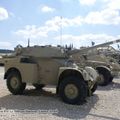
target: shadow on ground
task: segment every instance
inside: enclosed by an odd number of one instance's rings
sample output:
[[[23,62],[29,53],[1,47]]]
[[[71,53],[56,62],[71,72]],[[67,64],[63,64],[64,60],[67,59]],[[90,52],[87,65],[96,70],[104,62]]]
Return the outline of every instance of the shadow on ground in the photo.
[[[120,119],[112,117],[102,115],[94,114],[90,113],[89,115],[95,117],[97,117],[95,118],[101,120],[99,119],[104,118],[106,120],[120,120]]]
[[[16,95],[18,96],[12,95],[7,95],[0,98],[0,108],[10,109],[15,110],[15,109],[20,110],[26,110],[24,109],[33,110],[56,110],[59,112],[57,113],[53,113],[53,115],[60,117],[72,119],[78,119],[85,118],[89,113],[92,108],[94,108],[94,106],[98,100],[99,99],[97,95],[95,94],[92,96],[88,98],[86,103],[82,105],[71,105],[63,103],[58,96],[54,93],[47,91],[43,90],[41,91],[37,91],[33,89],[29,90],[26,90],[24,94],[25,95]]]
[[[116,81],[114,83],[114,81],[109,84],[110,85],[104,86],[98,86],[97,90],[115,90],[120,89],[120,83]]]

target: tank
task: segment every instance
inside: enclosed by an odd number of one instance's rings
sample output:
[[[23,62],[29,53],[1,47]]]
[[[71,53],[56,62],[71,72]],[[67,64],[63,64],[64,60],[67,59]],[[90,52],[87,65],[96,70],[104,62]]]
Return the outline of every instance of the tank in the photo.
[[[94,68],[88,66],[82,67],[78,66],[72,58],[71,56],[76,53],[80,51],[81,50],[69,52],[61,47],[45,46],[39,46],[23,47],[19,44],[15,49],[13,54],[9,55],[3,57],[4,62],[5,72],[4,79],[6,79],[7,87],[10,92],[15,95],[22,94],[23,94],[27,84],[32,85],[37,89],[41,89],[47,85],[54,85],[56,88],[56,93],[60,96],[61,100],[69,104],[81,104],[86,100],[87,96],[88,96],[92,95],[95,91],[97,87],[97,82],[99,78],[99,75]]]
[[[105,47],[101,47],[96,50],[101,54],[105,54],[104,55],[109,57],[110,55],[110,57],[115,59],[117,63],[118,62],[120,65],[120,51],[118,50],[117,50],[111,46],[107,46]]]
[[[112,81],[114,77],[118,77],[119,75],[120,70],[120,66],[116,60],[112,57],[108,55],[104,54],[100,54],[102,53],[98,50],[103,47],[107,47],[109,45],[120,42],[120,40],[119,39],[114,41],[108,42],[101,44],[91,47],[81,49],[81,51],[80,52],[75,54],[74,56],[73,54],[74,59],[75,59],[79,66],[87,66],[87,65],[91,66],[97,70],[99,74],[101,79],[99,79],[98,84],[102,86],[106,86],[107,85],[111,82],[112,82]]]

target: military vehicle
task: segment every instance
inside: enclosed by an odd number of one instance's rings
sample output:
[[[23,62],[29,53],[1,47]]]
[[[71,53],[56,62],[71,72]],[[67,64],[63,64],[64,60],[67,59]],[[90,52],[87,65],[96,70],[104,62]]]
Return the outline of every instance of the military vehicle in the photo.
[[[120,64],[120,50],[117,50],[111,46],[107,46],[105,47],[101,47],[96,50],[100,53],[98,54],[104,54],[105,56],[109,56],[113,58]]]
[[[4,56],[3,61],[4,59],[5,72],[4,79],[8,79],[6,81],[8,89],[11,93],[15,95],[22,94],[25,89],[27,83],[34,86],[38,89],[42,89],[45,85],[54,85],[56,86],[56,90],[59,95],[64,102],[71,104],[80,104],[84,102],[86,98],[92,94],[96,89],[97,85],[97,81],[99,78],[99,76],[95,69],[91,68],[93,67],[86,66],[83,68],[77,66],[77,65],[71,57],[76,51],[67,51],[64,49],[60,47],[46,46],[33,46],[23,47],[19,44],[15,49],[13,54],[8,56]]]
[[[101,79],[98,81],[98,85],[102,86],[106,86],[107,85],[111,82],[112,82],[113,78],[118,77],[119,77],[120,73],[120,66],[117,62],[113,61],[113,58],[110,58],[109,56],[109,58],[103,55],[92,55],[94,56],[89,57],[91,56],[87,56],[85,60],[84,64],[87,65],[91,66],[97,70],[99,74]],[[112,63],[111,61],[112,59]]]
[[[2,56],[0,56],[0,66],[4,66],[4,62],[2,58]]]
[[[14,51],[10,50],[0,49],[0,66],[4,66],[4,60],[1,58],[6,55],[9,55]]]
[[[110,57],[111,56],[105,56],[104,54],[100,54],[100,52],[98,50],[99,48],[107,46],[111,44],[117,43],[120,42],[119,38],[118,40],[105,43],[98,45],[92,47],[84,48],[78,53],[74,55],[73,54],[74,59],[76,59],[78,64],[81,66],[81,65],[86,66],[88,65],[91,66],[97,70],[99,74],[101,79],[98,82],[99,85],[103,86],[108,85],[111,81],[112,83],[113,78],[119,75],[120,70],[120,66],[116,61],[115,59]]]

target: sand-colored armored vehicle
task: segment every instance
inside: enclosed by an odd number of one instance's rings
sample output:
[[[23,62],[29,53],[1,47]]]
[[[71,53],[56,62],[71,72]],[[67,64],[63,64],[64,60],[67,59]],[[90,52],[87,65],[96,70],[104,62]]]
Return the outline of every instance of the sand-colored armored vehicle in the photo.
[[[4,60],[2,58],[3,56],[12,54],[13,51],[11,50],[0,49],[0,66],[4,66]]]
[[[105,47],[101,47],[97,49],[98,53],[100,54],[104,54],[105,56],[109,56],[113,58],[120,64],[120,50],[117,50],[111,46],[107,46]]]
[[[78,53],[73,55],[74,59],[76,59],[78,64],[78,65],[83,66],[87,66],[87,65],[91,66],[97,70],[99,74],[101,79],[98,82],[99,85],[103,86],[107,85],[112,81],[114,77],[118,76],[120,71],[120,66],[116,61],[115,59],[110,56],[107,56],[103,54],[99,54],[101,53],[97,50],[102,47],[103,47],[116,43],[120,42],[120,40],[118,40],[114,41],[108,42],[98,45],[92,47],[84,48]]]
[[[2,58],[2,56],[0,56],[0,66],[4,66],[4,62]]]
[[[11,93],[16,95],[18,94],[22,94],[26,86],[26,84],[29,84],[34,86],[38,89],[40,89],[46,85],[54,85],[56,86],[56,90],[59,95],[64,102],[71,104],[80,104],[85,100],[87,96],[94,92],[96,90],[97,82],[96,82],[99,78],[99,76],[95,69],[91,67],[85,66],[84,68],[78,67],[72,59],[71,61],[71,55],[77,52],[70,52],[60,47],[44,46],[23,47],[19,44],[15,49],[14,53],[12,55],[4,57],[5,72],[4,79],[6,79],[7,85],[8,88]]]

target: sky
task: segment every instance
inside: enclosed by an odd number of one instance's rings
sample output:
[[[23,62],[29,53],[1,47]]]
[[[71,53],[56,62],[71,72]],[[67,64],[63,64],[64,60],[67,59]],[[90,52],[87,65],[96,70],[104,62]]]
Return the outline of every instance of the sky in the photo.
[[[28,40],[29,38],[30,40],[30,44],[31,46],[36,45],[51,45],[55,46],[58,45],[73,44],[75,48],[76,47],[78,48],[81,46],[91,46],[91,44],[92,40],[96,44],[102,43],[120,38],[120,0],[0,0],[0,49],[13,49],[16,45],[20,44],[23,46],[27,46]]]

